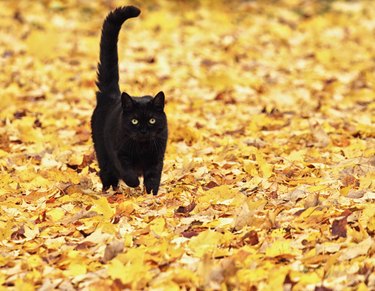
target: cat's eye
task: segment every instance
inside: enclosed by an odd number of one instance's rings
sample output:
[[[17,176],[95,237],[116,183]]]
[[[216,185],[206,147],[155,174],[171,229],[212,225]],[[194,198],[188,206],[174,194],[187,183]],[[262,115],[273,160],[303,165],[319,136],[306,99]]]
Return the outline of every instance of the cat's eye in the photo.
[[[132,119],[131,121],[133,125],[137,125],[139,121],[136,119]]]
[[[150,120],[149,118],[149,123],[151,124],[155,124],[156,123],[156,119],[155,118],[151,118]]]

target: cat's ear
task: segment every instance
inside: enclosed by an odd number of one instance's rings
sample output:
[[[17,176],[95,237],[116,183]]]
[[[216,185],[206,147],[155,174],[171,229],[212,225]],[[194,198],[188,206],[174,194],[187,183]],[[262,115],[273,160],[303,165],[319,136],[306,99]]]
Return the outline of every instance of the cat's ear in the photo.
[[[160,91],[160,92],[156,94],[152,102],[154,106],[154,108],[159,109],[157,110],[163,111],[164,107],[165,100],[165,96],[163,91]]]
[[[123,109],[124,111],[128,111],[133,109],[134,102],[130,95],[125,92],[123,92],[121,96],[121,100]]]

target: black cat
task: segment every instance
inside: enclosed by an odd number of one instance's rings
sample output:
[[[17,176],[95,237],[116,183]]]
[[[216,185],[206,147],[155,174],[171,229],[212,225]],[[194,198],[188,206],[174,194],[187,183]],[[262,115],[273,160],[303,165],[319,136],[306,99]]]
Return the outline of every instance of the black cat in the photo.
[[[152,191],[154,196],[158,193],[163,165],[163,161],[168,137],[167,119],[164,110],[164,93],[160,92],[154,96],[133,97],[124,92],[121,94],[118,83],[119,79],[117,45],[120,28],[126,19],[136,17],[140,14],[140,10],[132,6],[124,6],[116,9],[108,14],[103,24],[100,46],[100,62],[98,66],[97,95],[97,104],[91,119],[92,136],[100,170],[99,175],[103,185],[103,191],[107,190],[111,185],[115,191],[118,187],[119,178],[123,180],[129,187],[136,187],[140,184],[139,177],[143,175],[145,188],[148,195]]]

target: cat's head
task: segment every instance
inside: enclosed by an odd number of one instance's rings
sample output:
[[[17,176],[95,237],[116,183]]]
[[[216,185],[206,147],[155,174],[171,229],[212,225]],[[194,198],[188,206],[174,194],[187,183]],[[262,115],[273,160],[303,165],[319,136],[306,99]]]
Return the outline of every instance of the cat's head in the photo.
[[[142,141],[151,140],[166,132],[167,126],[167,120],[164,111],[165,96],[162,91],[154,96],[132,97],[126,93],[122,93],[121,98],[123,114],[123,126],[126,132],[132,139]]]

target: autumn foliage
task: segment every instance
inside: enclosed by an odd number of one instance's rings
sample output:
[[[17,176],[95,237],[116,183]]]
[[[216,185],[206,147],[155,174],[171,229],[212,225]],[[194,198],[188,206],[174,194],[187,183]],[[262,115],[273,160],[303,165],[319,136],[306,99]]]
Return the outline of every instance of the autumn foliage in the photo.
[[[150,290],[373,290],[375,286],[375,138],[375,43],[375,3],[371,1],[332,1],[294,0],[266,1],[111,1],[1,1],[0,17],[0,290],[89,290],[151,289]],[[121,33],[119,43],[121,88],[133,95],[151,94],[163,90],[166,94],[170,135],[160,191],[157,197],[145,194],[142,188],[131,189],[123,185],[120,193],[102,193],[91,139],[90,117],[95,104],[95,82],[101,24],[106,14],[115,6],[135,4],[142,10],[141,16],[126,23]]]

